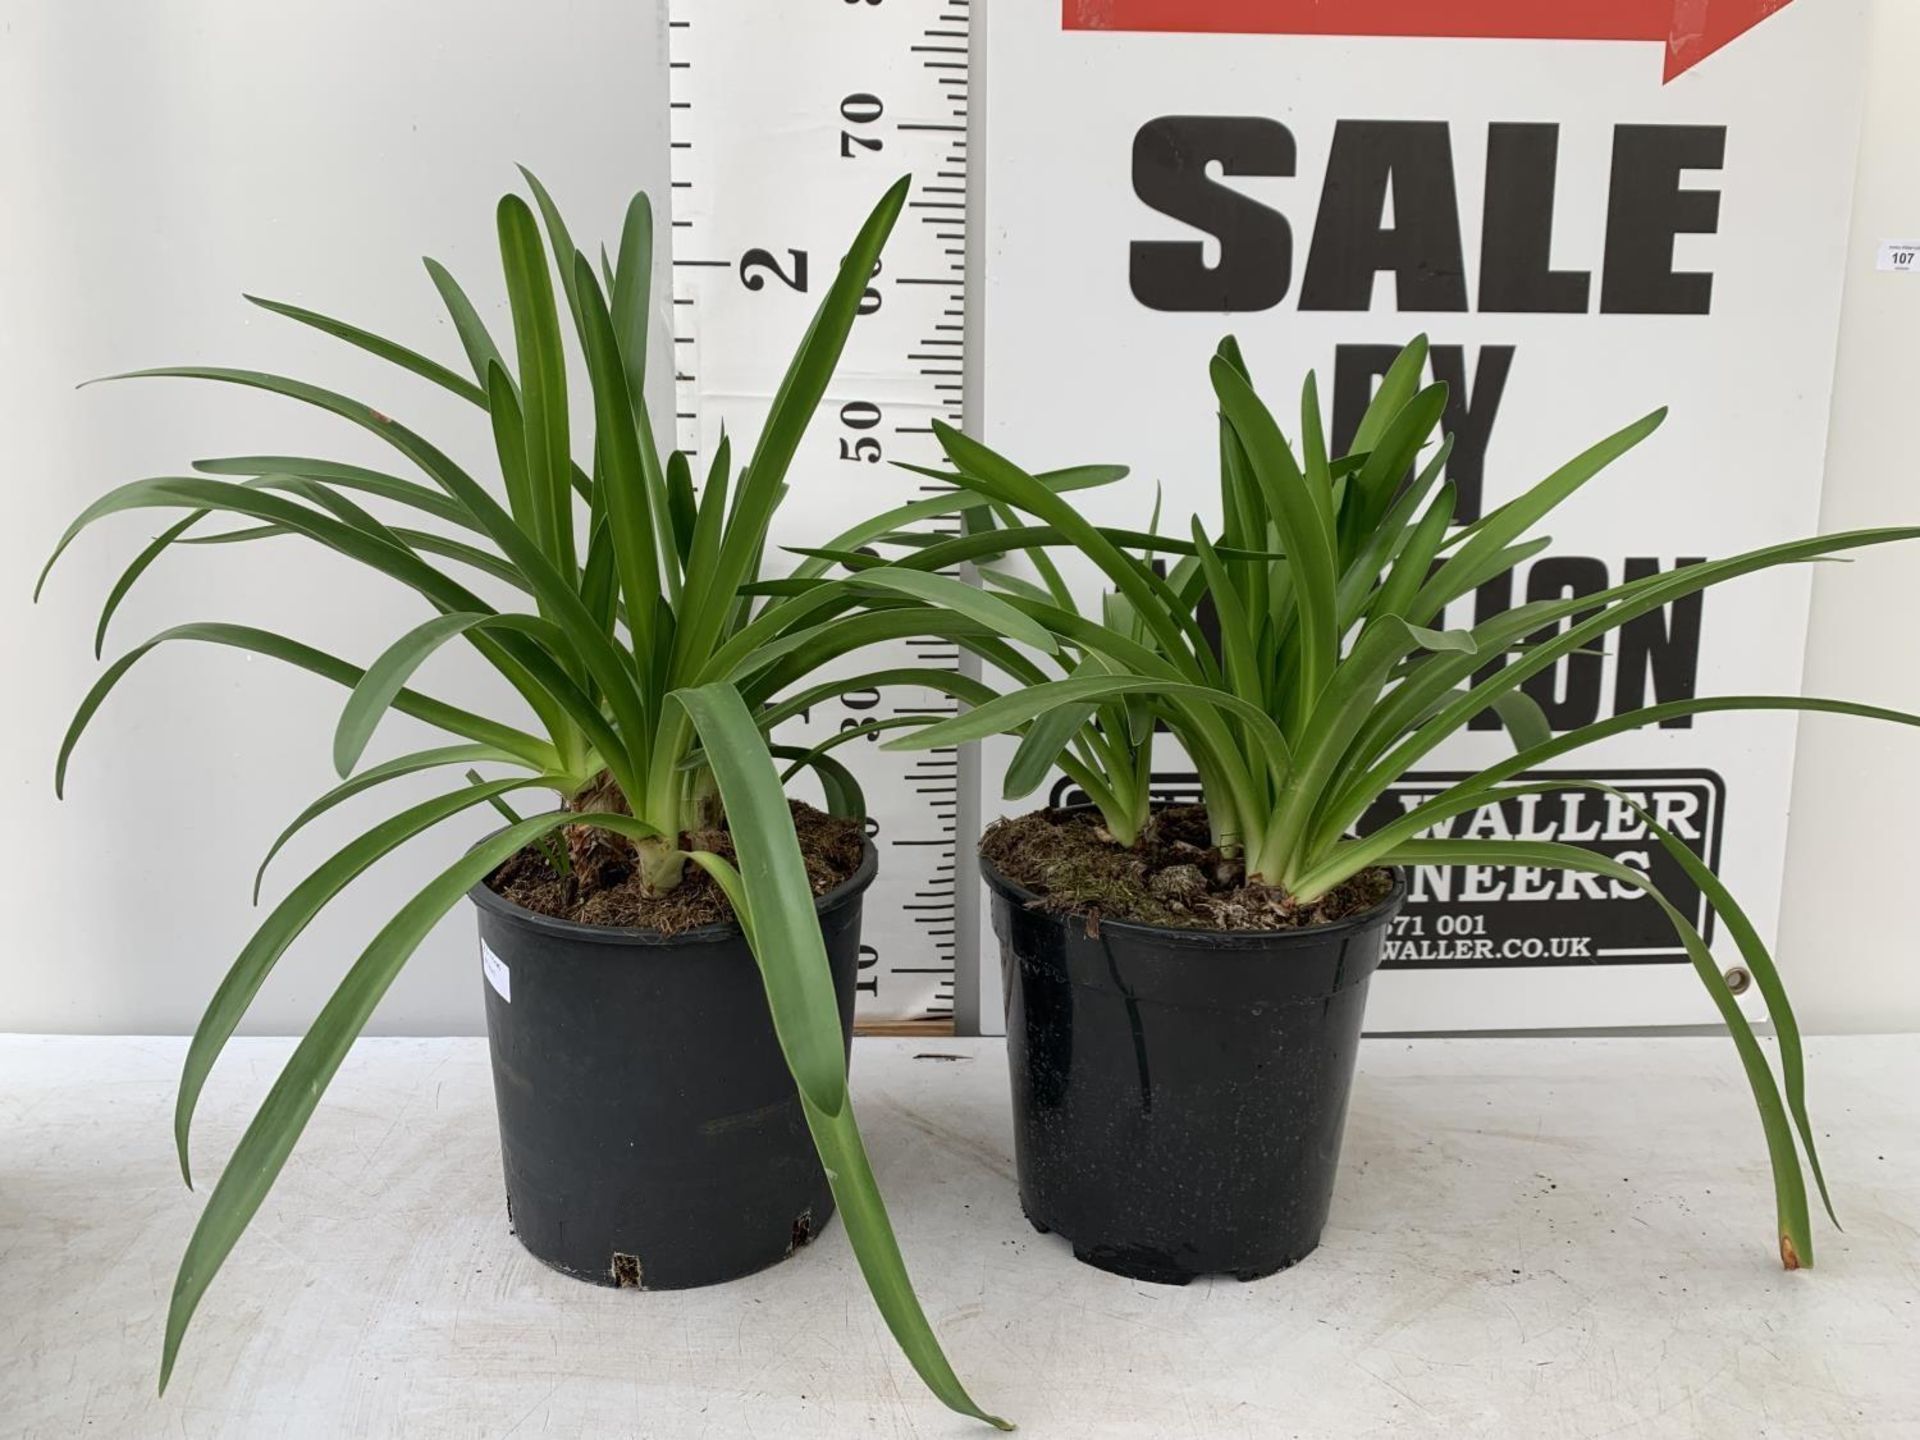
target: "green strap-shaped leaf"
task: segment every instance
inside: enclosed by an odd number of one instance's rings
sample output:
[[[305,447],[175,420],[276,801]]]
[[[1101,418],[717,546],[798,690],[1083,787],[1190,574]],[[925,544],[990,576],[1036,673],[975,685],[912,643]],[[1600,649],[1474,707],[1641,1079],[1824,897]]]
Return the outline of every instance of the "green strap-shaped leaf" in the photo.
[[[1095,721],[1103,712],[1098,702],[1057,706],[1030,722],[1004,772],[1001,797],[1012,801],[1033,793],[1062,759],[1078,759],[1068,753],[1077,741],[1088,758],[1111,761],[1110,747]],[[1101,807],[1110,823],[1118,819],[1119,801],[1127,778],[1118,764],[1109,764],[1112,774],[1102,788],[1113,808]],[[1066,678],[1115,674],[1108,662],[1095,654],[1087,655],[1071,668]],[[1126,714],[1124,706],[1107,706],[1108,716]],[[1124,746],[1128,738],[1124,730],[1116,739]]]
[[[1479,557],[1476,561],[1463,567],[1446,568],[1445,578],[1435,575],[1436,583],[1429,586],[1410,609],[1411,617],[1421,622],[1431,619],[1459,597],[1470,594],[1494,578],[1511,572],[1551,546],[1552,536],[1539,536]]]
[[[958,489],[951,493],[908,503],[874,517],[844,531],[819,547],[822,554],[836,555],[852,551],[923,520],[952,515],[975,516],[989,509],[992,503],[986,495]],[[1108,485],[1128,475],[1128,467],[1113,465],[1090,465],[1049,472],[1036,472],[1032,478],[1042,486],[1057,493]],[[951,472],[897,462],[895,467],[951,485],[960,478]],[[801,578],[825,573],[832,561],[811,558],[793,572]]]
[[[1254,548],[1263,547],[1273,532],[1267,517],[1267,507],[1255,481],[1245,449],[1228,418],[1222,412],[1216,422],[1220,494],[1223,508],[1223,539],[1235,546]],[[1273,580],[1280,566],[1252,563],[1235,567],[1258,646],[1264,633],[1274,622]],[[1222,341],[1216,353],[1245,379],[1248,373],[1231,335]],[[1281,684],[1288,678],[1275,673],[1274,681]]]
[[[234,647],[278,659],[351,687],[365,674],[360,667],[270,631],[216,622],[193,622],[163,630],[118,658],[99,678],[78,707],[63,739],[56,764],[55,795],[63,795],[66,770],[74,747],[104,699],[138,660],[161,644],[177,640],[192,640]],[[551,745],[528,734],[410,690],[402,690],[393,699],[393,707],[439,728],[508,753],[537,771],[559,770],[559,756]]]
[[[595,618],[602,632],[610,636],[614,633],[615,620],[625,612],[618,599],[618,582],[610,526],[603,516],[595,524],[590,535],[587,560],[584,568],[580,592],[584,605]]]
[[[1498,695],[1637,616],[1728,579],[1780,565],[1813,561],[1855,548],[1920,538],[1920,527],[1887,527],[1808,537],[1629,581],[1601,593],[1522,605],[1474,628],[1479,656],[1435,655],[1423,663],[1414,677],[1398,686],[1384,701],[1356,744],[1356,755],[1366,766],[1342,780],[1336,804],[1324,811],[1317,828],[1317,844],[1330,843],[1361,816],[1379,793],[1432,749],[1494,703]],[[1499,655],[1536,630],[1572,616],[1575,623],[1548,641],[1530,646],[1491,675],[1460,691],[1453,688],[1482,667],[1485,657]],[[1452,693],[1437,710],[1431,702]]]
[[[1473,571],[1486,557],[1510,544],[1607,466],[1652,434],[1664,420],[1667,413],[1664,406],[1590,447],[1517,498],[1481,520],[1427,586],[1434,595],[1448,592],[1457,573]]]
[[[1615,798],[1638,817],[1649,832],[1701,892],[1709,907],[1726,922],[1728,931],[1759,988],[1774,1028],[1782,1059],[1782,1089],[1828,1217],[1838,1225],[1817,1153],[1816,1143],[1805,1102],[1805,1059],[1798,1024],[1778,969],[1745,910],[1697,852],[1656,820],[1643,804],[1618,788],[1596,781],[1550,778],[1533,783],[1488,788],[1470,803],[1455,802],[1447,808],[1454,814],[1511,797],[1570,789],[1594,791]],[[1802,1259],[1811,1264],[1809,1251]]]
[[[448,640],[486,621],[485,613],[455,612],[434,617],[406,633],[371,663],[349,695],[337,725],[333,742],[333,759],[336,771],[343,779],[351,774],[380,720],[418,666]]]
[[[637,416],[648,413],[645,389],[654,239],[654,222],[649,196],[639,191],[630,200],[621,231],[618,261],[609,284],[610,313],[623,362],[630,405]]]
[[[1269,709],[1267,677],[1259,665],[1253,623],[1247,602],[1232,579],[1229,567],[1210,543],[1197,515],[1192,521],[1192,533],[1205,583],[1205,592],[1214,602],[1227,680],[1236,695],[1250,703]]]
[[[761,728],[765,730],[826,700],[867,690],[893,686],[917,686],[934,689],[974,704],[993,698],[996,692],[979,680],[948,670],[911,666],[889,668],[821,681],[802,690],[787,694],[761,712],[757,718]]]
[[[1302,381],[1300,409],[1302,471],[1307,483],[1307,497],[1318,513],[1329,535],[1333,536],[1342,492],[1335,482],[1347,478],[1334,476],[1328,451],[1315,373],[1309,370]],[[1335,549],[1337,563],[1338,547],[1336,538]]]
[[[164,530],[139,552],[113,584],[102,606],[95,629],[93,650],[96,661],[103,655],[107,632],[114,615],[135,583],[172,544],[182,540],[190,529],[208,516],[211,511],[199,510],[190,513]]]
[[[1010,1426],[975,1405],[948,1363],[917,1300],[862,1143],[848,1096],[839,1008],[814,904],[784,795],[751,713],[730,686],[713,685],[673,692],[694,720],[720,789],[738,859],[737,876],[720,858],[700,852],[691,857],[725,887],[744,925],[760,967],[777,1035],[800,1091],[803,1108],[863,1274],[887,1325],[925,1383],[948,1407],[1006,1430]]]
[[[556,267],[559,271],[570,314],[577,328],[580,323],[579,295],[575,287],[573,259],[578,250],[560,211],[545,186],[527,166],[518,164],[517,168],[533,193],[538,206]]]
[[[576,255],[574,264],[596,420],[596,441],[614,562],[626,603],[635,655],[650,661],[657,650],[656,623],[662,591],[661,540],[655,525],[666,512],[664,480],[647,465],[634,413],[631,409],[612,323],[585,257]]]
[[[605,699],[623,735],[640,736],[648,729],[628,665],[577,594],[578,572],[563,573],[487,491],[439,448],[390,416],[352,398],[290,377],[229,367],[173,366],[134,372],[110,378],[190,378],[239,385],[290,398],[351,421],[404,454],[466,508],[502,552],[524,574],[541,609],[561,625]],[[601,755],[625,791],[638,791],[638,777],[624,746],[615,746]],[[481,609],[484,605],[456,600],[446,604],[449,609]],[[183,502],[192,509],[202,502],[187,496]]]
[[[539,500],[532,485],[528,462],[528,439],[517,386],[503,364],[492,362],[486,376],[489,418],[503,487],[512,519],[537,546],[543,525]]]
[[[1162,695],[1184,720],[1183,735],[1197,769],[1215,781],[1210,788],[1210,806],[1224,814],[1241,814],[1254,802],[1254,779],[1222,713],[1239,702],[1218,685],[1190,686],[1168,658],[1126,636],[1112,624],[1102,625],[1061,607],[1037,604],[1017,597],[1009,601],[1025,609],[1063,639],[1111,662],[1116,673],[1160,680],[1147,693]],[[1260,757],[1276,775],[1284,773],[1288,759],[1285,749],[1270,746]],[[1264,715],[1255,726],[1283,748],[1286,740]],[[960,641],[1007,670],[1004,659],[992,655],[978,639]],[[1008,670],[1030,686],[1046,683],[1044,677]]]
[[[498,208],[499,243],[515,333],[526,438],[527,472],[540,547],[563,577],[576,574],[565,363],[549,268],[532,213],[518,195],[503,196]]]
[[[825,753],[827,746],[804,747],[773,745],[768,748],[771,756],[792,762],[779,775],[783,785],[803,769],[811,769],[821,784],[828,814],[853,819],[864,818],[868,813],[863,790],[854,774],[840,761]]]
[[[1352,452],[1372,452],[1419,388],[1419,382],[1423,378],[1429,349],[1428,337],[1421,333],[1400,351],[1384,376],[1356,430],[1351,443]]]
[[[756,724],[735,690],[728,686],[712,685],[672,693],[690,717],[720,792],[755,917],[762,921],[767,932],[796,940],[817,930],[813,895],[802,866],[796,872],[781,841],[791,839],[791,812]],[[783,1015],[790,1021],[792,1034],[781,1028],[780,1039],[797,1084],[827,1113],[837,1112],[845,1100],[845,1058],[839,1029],[838,1008],[821,952],[816,975],[800,964],[771,967],[765,978],[777,1028]]]
[[[1115,583],[1120,592],[1133,604],[1170,660],[1191,680],[1205,680],[1212,656],[1192,616],[1184,612],[1171,588],[1145,564],[1109,541],[1067,502],[1003,456],[939,420],[932,421],[932,429],[958,473],[957,483],[973,488],[1000,504],[1012,505],[1055,526]]]
[[[389,529],[388,534],[411,551],[457,560],[524,592],[530,588],[524,576],[512,565],[494,553],[438,533],[397,526]],[[272,524],[238,528],[196,536],[183,535],[173,542],[188,546],[241,543],[281,536],[303,536],[301,532],[286,526]]]
[[[1157,696],[1212,707],[1249,723],[1260,742],[1273,750],[1283,767],[1288,753],[1284,739],[1268,713],[1226,691],[1187,683],[1132,675],[1083,675],[1035,686],[1001,696],[975,708],[884,743],[888,750],[922,750],[971,741],[1006,732],[1060,705],[1073,704],[1132,694]]]
[[[1072,590],[1044,546],[1024,550],[1025,556],[1041,577],[1041,582],[1054,603],[1069,609],[1077,608]],[[963,513],[963,523],[970,530],[977,531],[988,527],[979,523],[981,515],[989,516],[1003,533],[1018,528],[1018,516],[1010,506],[992,506],[988,511],[970,510]],[[1045,480],[1036,475],[1036,480],[1045,485]]]
[[[1626,712],[1556,735],[1484,768],[1357,840],[1338,844],[1300,883],[1305,893],[1315,897],[1350,875],[1378,862],[1389,849],[1451,815],[1480,804],[1491,787],[1546,764],[1563,755],[1609,737],[1681,717],[1720,712],[1766,710],[1840,714],[1920,727],[1920,715],[1842,700],[1784,695],[1748,695],[1698,698],[1663,703]]]
[[[1375,581],[1411,540],[1415,518],[1450,458],[1454,438],[1444,437],[1432,456],[1400,494],[1366,538],[1341,579],[1339,587],[1339,619],[1342,634],[1363,614],[1376,615],[1383,613],[1373,601]]]
[[[964,615],[1007,637],[1051,654],[1057,652],[1057,641],[1050,631],[1007,602],[959,580],[927,572],[892,567],[863,571],[847,583],[856,591],[878,590],[900,594]]]
[[[689,554],[684,570],[690,588],[715,565],[724,535],[731,483],[731,441],[723,429],[717,444],[705,483],[700,492]]]
[[[738,587],[755,576],[769,522],[784,489],[784,477],[806,427],[811,421],[844,348],[877,259],[905,203],[911,179],[904,176],[888,190],[859,230],[775,393],[766,420],[736,493],[725,531],[711,565],[689,575],[685,598],[686,620],[677,628],[669,673],[678,684],[699,676],[729,623]]]
[[[1072,743],[1089,725],[1098,709],[1092,704],[1061,705],[1044,713],[1030,722],[1005,770],[1002,785],[1002,797],[1009,800],[1021,799],[1038,789]]]
[[[423,262],[453,324],[479,386],[485,388],[490,368],[497,365],[505,372],[505,362],[495,342],[465,292],[445,266],[428,256]],[[483,388],[474,398],[476,403],[487,404]]]
[[[1704,895],[1710,907],[1723,920],[1761,994],[1781,1052],[1782,1088],[1828,1218],[1839,1227],[1825,1179],[1805,1101],[1805,1059],[1798,1023],[1776,964],[1747,913],[1704,860],[1678,837],[1662,825],[1639,802],[1612,787],[1596,784],[1587,786],[1621,798],[1633,810]],[[1810,1251],[1803,1259],[1811,1264]]]
[[[1382,857],[1386,864],[1445,865],[1515,865],[1587,871],[1630,884],[1653,898],[1673,924],[1696,971],[1732,1036],[1759,1112],[1766,1139],[1775,1190],[1778,1248],[1786,1269],[1812,1265],[1813,1247],[1805,1187],[1791,1126],[1774,1077],[1751,1026],[1732,995],[1716,962],[1692,923],[1642,873],[1606,856],[1561,843],[1484,840],[1414,840],[1404,842]]]
[[[484,395],[478,388],[446,367],[406,347],[343,321],[295,305],[246,294],[245,300],[259,307],[292,319],[340,339],[425,379],[472,403],[484,404]]]
[[[598,372],[603,366],[626,399],[624,407],[605,406],[615,424],[624,410],[627,430],[632,433],[657,549],[657,567],[667,581],[665,599],[671,606],[679,606],[683,590],[682,558],[678,544],[670,481],[657,446],[645,400],[643,378],[638,381],[620,346],[626,342],[586,255],[575,252],[573,263],[584,349],[595,388],[597,418],[601,411]],[[605,317],[605,332],[590,336],[602,323],[595,314]],[[664,680],[666,666],[663,661],[656,666]],[[606,435],[597,422],[597,436],[604,442]]]
[[[302,810],[278,835],[257,867],[252,887],[252,903],[258,905],[265,873],[284,846],[309,823],[350,798],[386,782],[433,768],[481,763],[524,764],[518,758],[485,745],[467,744],[434,748],[399,756],[371,767],[334,786]]]
[[[524,593],[531,593],[531,588],[522,571],[492,551],[438,533],[397,526],[392,528],[391,534],[408,548],[418,553],[440,556],[467,565]]]
[[[1505,693],[1495,701],[1493,708],[1507,731],[1517,752],[1548,743],[1552,737],[1551,727],[1542,708],[1536,700],[1524,690],[1514,690]]]
[[[657,831],[623,814],[560,812],[533,818],[490,836],[425,885],[377,934],[317,1016],[269,1092],[220,1177],[195,1228],[177,1274],[168,1313],[160,1377],[162,1392],[171,1376],[185,1330],[206,1289],[270,1189],[341,1062],[401,967],[444,914],[484,877],[522,847],[569,823],[591,825],[635,838],[657,838]],[[468,791],[461,797],[478,801],[478,792]]]
[[[498,781],[436,797],[390,817],[345,846],[289,892],[260,925],[219,984],[195,1032],[185,1062],[175,1112],[175,1138],[183,1179],[192,1186],[188,1141],[192,1117],[206,1079],[216,1060],[280,957],[325,905],[358,875],[401,844],[449,818],[511,791],[553,783],[549,777],[534,776]]]
[[[1708,561],[1631,581],[1600,594],[1523,607],[1503,618],[1522,635],[1559,616],[1574,617],[1568,628],[1550,640],[1529,648],[1421,725],[1355,783],[1360,789],[1383,788],[1423,755],[1486,708],[1505,690],[1517,688],[1528,678],[1639,615],[1723,581],[1774,566],[1810,560],[1856,548],[1920,537],[1920,527],[1888,527],[1879,529],[1828,534],[1764,547],[1722,560]],[[1459,662],[1459,674],[1470,673],[1476,663],[1470,658]]]
[[[693,484],[690,462],[684,452],[676,450],[668,458],[665,473],[668,517],[679,566],[683,568],[691,551],[694,529],[697,523],[697,500]]]
[[[135,481],[118,487],[88,506],[63,534],[45,569],[50,570],[81,530],[105,515],[138,508],[218,509],[284,525],[419,591],[440,608],[450,610],[487,610],[483,599],[419,557],[393,532],[341,496],[291,476],[287,488],[320,502],[332,515],[292,501],[257,480],[242,484],[199,476],[171,476]],[[547,721],[575,689],[565,672],[548,654],[516,634],[482,646],[483,652]],[[603,748],[610,747],[611,733],[589,706],[586,712],[588,731]]]
[[[706,674],[706,681],[730,680],[750,689],[756,700],[784,692],[788,685],[809,680],[828,661],[889,640],[928,636],[954,639],[992,653],[996,663],[1011,660],[1011,673],[1038,674],[1032,665],[971,616],[906,604],[833,617],[823,622],[743,646],[731,642],[714,656]]]
[[[1472,629],[1473,653],[1438,651],[1412,658],[1403,669],[1400,682],[1382,697],[1348,750],[1335,786],[1344,819],[1329,833],[1335,835],[1357,816],[1344,814],[1361,783],[1355,779],[1411,729],[1417,728],[1458,701],[1467,691],[1459,686],[1488,662],[1497,661],[1537,625],[1551,623],[1566,602],[1535,601],[1501,612]],[[1325,834],[1315,843],[1325,843]]]
[[[194,468],[208,474],[245,474],[260,488],[287,488],[291,476],[355,490],[364,490],[471,528],[478,528],[464,510],[444,495],[413,482],[362,468],[306,459],[257,455],[194,462]],[[94,659],[100,659],[108,638],[108,627],[138,580],[174,543],[222,543],[232,540],[258,540],[279,534],[295,534],[282,526],[262,526],[256,530],[193,538],[187,535],[210,511],[196,511],[171,525],[139,552],[110,588],[94,630]],[[473,564],[523,589],[527,582],[507,561],[441,536],[424,536],[415,530],[395,530],[409,545]]]
[[[1401,549],[1385,579],[1365,608],[1371,617],[1399,616],[1411,623],[1423,623],[1424,617],[1416,605],[1417,599],[1428,578],[1432,562],[1453,522],[1456,506],[1456,489],[1450,481],[1442,485],[1418,521],[1413,524]]]
[[[1264,831],[1257,836],[1258,854],[1248,856],[1247,872],[1293,889],[1300,871],[1312,861],[1303,851],[1310,837],[1309,822],[1338,772],[1339,762],[1373,708],[1394,667],[1419,638],[1395,616],[1372,622],[1357,640],[1350,656],[1334,671],[1303,727],[1285,788]]]
[[[1298,677],[1294,687],[1294,733],[1298,733],[1337,661],[1337,581],[1330,497],[1302,473],[1270,412],[1238,371],[1217,356],[1209,369],[1221,409],[1240,440],[1287,558],[1300,639]]]
[[[192,469],[203,474],[260,477],[263,483],[285,486],[288,478],[367,493],[405,505],[470,530],[482,529],[462,505],[442,492],[418,482],[357,465],[311,457],[281,456],[234,456],[194,460]]]
[[[938,571],[960,564],[1002,559],[1008,551],[1017,551],[1043,571],[1055,571],[1047,580],[1048,597],[1056,603],[1068,603],[1071,597],[1046,551],[1050,548],[1079,548],[1080,541],[1055,526],[1010,523],[1004,527],[955,536],[928,532],[888,532],[871,543],[906,547],[915,552],[893,562],[867,552],[800,546],[781,547],[789,553],[842,566],[852,571],[872,570],[892,564],[904,569]],[[1198,556],[1193,541],[1118,527],[1096,526],[1093,531],[1111,545],[1141,552],[1177,555],[1192,563]],[[1283,558],[1275,552],[1215,547],[1222,559],[1264,562]],[[786,579],[796,587],[807,585],[815,577],[796,573]],[[1182,577],[1169,573],[1168,585],[1176,589]]]
[[[565,638],[559,627],[539,617],[521,614],[486,612],[453,612],[433,617],[399,638],[370,665],[353,688],[337,724],[333,747],[333,758],[337,773],[346,778],[357,764],[380,721],[419,666],[447,641],[476,630],[516,631],[530,635],[550,648],[564,648]],[[574,703],[584,709],[591,706],[584,695],[574,697]]]
[[[779,774],[783,781],[792,777],[799,769],[811,764],[813,760],[843,746],[886,731],[923,726],[932,723],[935,717],[927,715],[903,715],[862,721],[832,733],[811,746],[771,746],[772,752],[781,758],[795,761]]]
[[[1346,499],[1338,519],[1343,564],[1357,557],[1375,535],[1391,509],[1404,482],[1413,475],[1416,458],[1443,419],[1449,392],[1444,384],[1434,384],[1413,395],[1391,419],[1384,432],[1369,447],[1365,462],[1349,481]]]
[[[994,568],[983,566],[977,568],[976,573],[983,584],[990,588],[1045,605],[1057,604],[1056,598],[1045,586]]]

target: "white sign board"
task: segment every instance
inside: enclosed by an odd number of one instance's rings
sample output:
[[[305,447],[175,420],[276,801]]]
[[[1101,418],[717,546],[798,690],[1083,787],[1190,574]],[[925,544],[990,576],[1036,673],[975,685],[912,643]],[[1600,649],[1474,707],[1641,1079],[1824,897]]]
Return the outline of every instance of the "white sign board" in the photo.
[[[1452,469],[1466,519],[1509,498],[1603,435],[1663,404],[1673,409],[1665,428],[1555,513],[1551,549],[1448,614],[1464,625],[1526,600],[1582,593],[1815,529],[1857,130],[1861,14],[1851,0],[1752,0],[1707,6],[1651,0],[1547,8],[1501,0],[1361,0],[1339,7],[1300,0],[1068,0],[1065,6],[997,6],[987,35],[985,328],[979,434],[1030,470],[1098,460],[1131,464],[1132,477],[1088,501],[1102,522],[1142,527],[1159,484],[1175,533],[1192,507],[1217,525],[1216,412],[1206,362],[1224,333],[1238,336],[1255,380],[1283,414],[1312,368],[1344,440],[1387,358],[1417,331],[1431,335],[1433,376],[1451,385]],[[1645,900],[1549,885],[1514,893],[1515,874],[1493,870],[1421,873],[1393,958],[1376,987],[1369,1024],[1383,1030],[1650,1024],[1714,1018],[1671,932]],[[1809,591],[1806,571],[1777,571],[1683,602],[1614,636],[1604,656],[1575,657],[1529,685],[1558,730],[1687,694],[1797,692]],[[1644,797],[1697,843],[1771,937],[1779,890],[1795,731],[1794,717],[1731,713],[1610,740],[1580,754],[1580,766]],[[1593,794],[1463,819],[1455,834],[1513,832],[1586,841],[1637,865],[1655,848]],[[1471,732],[1408,781],[1415,788],[1511,752],[1502,731]],[[987,928],[982,1011],[999,1010],[996,956]],[[1181,790],[1183,760],[1164,756],[1169,793]]]

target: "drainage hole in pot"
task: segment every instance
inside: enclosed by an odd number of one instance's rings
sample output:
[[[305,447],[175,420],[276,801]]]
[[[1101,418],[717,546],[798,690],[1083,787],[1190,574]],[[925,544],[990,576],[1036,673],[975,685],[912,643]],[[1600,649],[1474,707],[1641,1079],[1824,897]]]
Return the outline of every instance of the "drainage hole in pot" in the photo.
[[[813,1213],[810,1207],[795,1218],[792,1226],[789,1253],[808,1244],[813,1237]]]
[[[637,1256],[616,1252],[612,1255],[611,1272],[616,1285],[620,1288],[640,1288],[642,1271],[640,1262]]]

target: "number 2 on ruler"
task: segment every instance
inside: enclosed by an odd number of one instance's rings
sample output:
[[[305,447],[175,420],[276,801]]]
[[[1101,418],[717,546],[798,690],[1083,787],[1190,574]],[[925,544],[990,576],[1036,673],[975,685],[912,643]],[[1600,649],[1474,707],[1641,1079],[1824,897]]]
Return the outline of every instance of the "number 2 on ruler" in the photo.
[[[966,207],[968,0],[847,0],[839,6],[716,5],[670,0],[673,245],[677,421],[681,449],[712,449],[724,425],[740,455],[756,435],[789,353],[852,233],[889,181],[905,170],[915,179],[905,212],[864,294],[843,363],[790,468],[791,494],[768,546],[815,545],[851,520],[946,488],[886,462],[943,465],[931,422],[961,423]],[[883,859],[866,901],[858,1011],[863,1024],[948,1024],[954,999],[957,755],[893,753],[859,742],[843,749],[873,811],[867,827]],[[781,736],[807,745],[867,720],[952,713],[954,702],[931,686],[857,690],[794,718]],[[951,640],[909,639],[869,651],[861,668],[957,669],[960,654]]]

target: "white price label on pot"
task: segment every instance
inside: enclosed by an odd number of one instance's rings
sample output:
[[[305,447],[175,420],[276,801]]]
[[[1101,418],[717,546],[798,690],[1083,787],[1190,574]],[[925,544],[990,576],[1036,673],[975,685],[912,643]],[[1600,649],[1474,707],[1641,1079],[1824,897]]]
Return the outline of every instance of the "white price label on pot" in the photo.
[[[1920,267],[1920,240],[1883,240],[1880,246],[1876,268],[1883,272],[1908,273]]]
[[[481,946],[481,955],[483,972],[488,983],[504,1002],[511,1003],[511,979],[509,966],[482,939]]]

